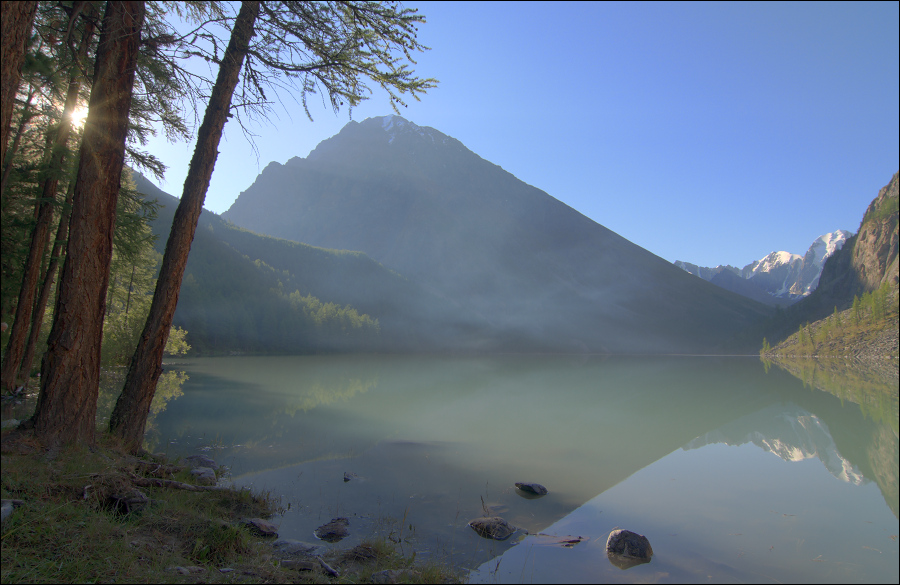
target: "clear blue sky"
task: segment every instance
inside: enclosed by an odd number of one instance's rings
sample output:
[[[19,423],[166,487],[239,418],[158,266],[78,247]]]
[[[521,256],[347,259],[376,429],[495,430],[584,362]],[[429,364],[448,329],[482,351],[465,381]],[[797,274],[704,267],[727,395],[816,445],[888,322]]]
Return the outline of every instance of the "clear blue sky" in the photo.
[[[406,119],[457,138],[472,151],[666,260],[742,266],[777,249],[802,254],[817,236],[838,229],[856,230],[867,205],[900,167],[900,17],[897,2],[704,3],[622,3],[406,2],[428,18],[419,29],[419,40],[433,50],[418,56],[417,73],[440,80],[439,86],[401,112]],[[269,162],[307,155],[319,142],[337,133],[349,121],[346,109],[337,115],[311,98],[313,123],[291,99],[274,109],[271,123],[255,126],[258,159],[235,123],[228,124],[205,208],[223,213]],[[148,147],[170,167],[161,188],[179,197],[193,145],[168,145],[160,139]],[[386,95],[377,92],[352,114],[355,120],[392,113]]]

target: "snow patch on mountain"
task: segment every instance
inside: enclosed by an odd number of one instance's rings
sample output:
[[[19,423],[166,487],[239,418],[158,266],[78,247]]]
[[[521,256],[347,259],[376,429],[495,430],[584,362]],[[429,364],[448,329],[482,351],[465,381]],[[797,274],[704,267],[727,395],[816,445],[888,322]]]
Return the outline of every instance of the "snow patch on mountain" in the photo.
[[[837,230],[818,237],[803,256],[784,251],[773,252],[761,259],[750,263],[739,270],[731,266],[718,266],[714,268],[699,267],[689,263],[676,260],[675,265],[708,281],[726,269],[747,280],[777,299],[799,300],[814,291],[818,284],[822,269],[827,258],[842,248],[844,244],[853,234],[846,230]]]
[[[364,123],[371,121],[375,123],[380,122],[383,130],[387,133],[388,139],[388,144],[393,144],[394,140],[403,133],[410,132],[414,133],[423,138],[429,140],[433,143],[445,143],[449,140],[447,136],[432,128],[428,127],[421,127],[397,115],[386,115],[388,116],[376,117],[367,119]]]

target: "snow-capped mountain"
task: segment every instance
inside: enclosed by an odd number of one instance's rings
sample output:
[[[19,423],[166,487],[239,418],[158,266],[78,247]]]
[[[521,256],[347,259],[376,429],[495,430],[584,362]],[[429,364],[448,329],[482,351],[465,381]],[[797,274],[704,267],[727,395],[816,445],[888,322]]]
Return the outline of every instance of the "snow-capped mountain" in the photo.
[[[758,299],[758,292],[763,290],[771,299],[770,304],[790,304],[810,294],[817,286],[826,260],[836,251],[841,249],[843,245],[853,234],[846,230],[837,230],[818,237],[803,256],[783,251],[776,251],[739,269],[729,265],[707,268],[676,260],[675,265],[695,275],[733,291],[766,302],[767,298]],[[727,270],[749,282],[737,286],[733,278],[722,278],[721,273]]]

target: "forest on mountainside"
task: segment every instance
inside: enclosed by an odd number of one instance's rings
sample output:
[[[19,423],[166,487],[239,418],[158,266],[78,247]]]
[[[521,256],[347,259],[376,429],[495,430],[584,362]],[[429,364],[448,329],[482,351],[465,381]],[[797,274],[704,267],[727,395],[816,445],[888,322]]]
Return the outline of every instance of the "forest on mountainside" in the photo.
[[[359,252],[327,249],[253,233],[207,212],[202,213],[192,249],[174,323],[188,332],[194,354],[253,353],[284,354],[375,351],[386,352],[437,351],[465,343],[478,328],[478,319]],[[159,215],[150,223],[159,246],[166,236],[178,201],[135,172],[135,179],[145,199],[156,203]]]

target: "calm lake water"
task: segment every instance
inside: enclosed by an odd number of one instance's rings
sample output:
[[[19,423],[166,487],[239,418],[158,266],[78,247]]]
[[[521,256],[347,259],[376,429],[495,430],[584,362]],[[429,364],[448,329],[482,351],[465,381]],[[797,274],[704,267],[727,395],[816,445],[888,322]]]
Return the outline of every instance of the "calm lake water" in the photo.
[[[370,536],[398,541],[406,552],[455,564],[466,571],[470,582],[898,582],[898,434],[897,389],[857,375],[825,392],[776,366],[768,368],[755,358],[597,358],[528,356],[477,358],[391,357],[238,357],[171,360],[166,370],[186,372],[188,378],[153,419],[148,435],[149,449],[175,456],[204,452],[231,469],[235,484],[272,491],[287,509],[276,521],[281,536],[316,543],[314,528],[340,515],[350,519],[351,537],[331,547],[347,548]],[[621,571],[604,554],[607,535],[618,526],[647,536],[655,552],[651,563]],[[488,511],[523,529],[504,543],[481,538],[465,524]],[[514,482],[540,482],[550,490],[546,497],[526,500],[514,487]],[[586,540],[568,549],[555,541],[576,535]]]

